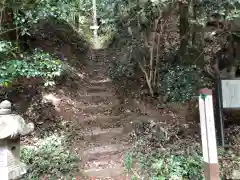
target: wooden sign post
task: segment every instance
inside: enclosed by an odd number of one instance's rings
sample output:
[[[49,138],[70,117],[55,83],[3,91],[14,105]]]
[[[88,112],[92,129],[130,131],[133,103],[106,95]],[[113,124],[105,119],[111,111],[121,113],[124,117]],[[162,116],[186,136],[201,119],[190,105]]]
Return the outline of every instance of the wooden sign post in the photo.
[[[215,124],[214,117],[213,104],[212,91],[209,89],[205,88],[200,90],[199,101],[200,120],[201,128],[202,149],[203,153],[204,167],[204,175],[206,180],[219,180],[219,169],[217,151],[217,144],[216,139]]]

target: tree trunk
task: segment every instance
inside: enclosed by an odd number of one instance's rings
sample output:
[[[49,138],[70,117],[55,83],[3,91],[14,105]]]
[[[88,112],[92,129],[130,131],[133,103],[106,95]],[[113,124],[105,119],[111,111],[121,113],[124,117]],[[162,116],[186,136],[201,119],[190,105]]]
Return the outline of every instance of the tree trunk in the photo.
[[[180,42],[180,46],[179,50],[181,62],[182,64],[187,51],[189,36],[189,23],[188,19],[189,11],[189,2],[180,2],[179,5],[179,11],[180,15],[179,22]]]
[[[197,10],[196,1],[198,0],[192,0],[192,4],[191,2],[192,8],[192,14],[193,22],[194,22],[192,26],[192,44],[193,46],[196,45],[197,40],[196,38],[197,34],[196,36],[197,31],[196,33],[197,29]]]
[[[0,27],[1,25],[0,39],[2,39],[15,40],[16,38],[16,31],[15,27],[13,23],[14,19],[13,10],[10,8],[6,8],[8,7],[1,9],[1,22]]]
[[[191,2],[192,8],[192,16],[194,23],[192,26],[192,31],[191,29],[192,35],[192,39],[191,37],[192,43],[193,48],[194,46],[194,51],[196,55],[194,55],[194,62],[192,63],[197,64],[203,67],[204,67],[205,63],[204,58],[204,34],[203,27],[199,24],[197,22],[198,17],[203,13],[203,9],[200,7],[198,8],[197,6],[198,0],[192,0],[192,4]]]

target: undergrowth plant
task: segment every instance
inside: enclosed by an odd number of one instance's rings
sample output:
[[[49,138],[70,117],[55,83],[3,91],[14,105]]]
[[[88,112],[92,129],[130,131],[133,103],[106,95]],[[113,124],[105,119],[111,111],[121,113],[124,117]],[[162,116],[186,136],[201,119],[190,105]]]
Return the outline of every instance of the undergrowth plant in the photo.
[[[57,179],[68,176],[71,176],[70,172],[73,173],[77,171],[77,165],[78,159],[76,155],[69,151],[64,141],[64,137],[60,137],[56,135],[53,135],[32,146],[28,147],[27,146],[21,149],[21,160],[28,165],[28,172],[21,179],[43,179],[44,177],[49,178]]]
[[[50,84],[48,83],[53,81],[55,77],[60,76],[62,71],[62,64],[60,60],[47,53],[37,49],[34,50],[32,54],[22,54],[22,57],[16,54],[15,53],[15,48],[13,44],[11,42],[1,41],[0,44],[0,53],[1,51],[0,62],[1,66],[0,67],[0,84],[3,86],[8,86],[13,81],[19,78],[24,77],[29,78],[36,77],[40,77],[44,79],[45,81],[45,85],[49,85]]]
[[[210,83],[211,83],[210,79],[205,76],[202,69],[198,67],[194,66],[173,66],[165,65],[165,66],[161,68],[159,76],[159,78],[157,86],[158,92],[163,96],[165,96],[165,100],[168,102],[183,102],[183,103],[193,99],[193,97],[197,95],[198,89],[202,87],[209,87]]]
[[[181,155],[173,154],[169,153],[157,153],[149,155],[144,154],[140,153],[127,153],[125,160],[125,168],[133,174],[132,179],[141,179],[146,178],[144,179],[159,180],[178,180],[191,179],[202,180],[203,178],[201,156],[196,154],[188,155]],[[133,161],[139,165],[139,170],[133,169]]]

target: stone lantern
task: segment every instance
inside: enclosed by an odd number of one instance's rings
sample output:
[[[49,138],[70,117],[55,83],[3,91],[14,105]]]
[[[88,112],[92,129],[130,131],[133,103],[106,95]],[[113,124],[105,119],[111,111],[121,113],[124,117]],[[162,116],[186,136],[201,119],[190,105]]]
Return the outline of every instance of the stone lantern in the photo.
[[[5,100],[0,103],[0,179],[3,180],[7,180],[19,178],[21,175],[25,174],[27,170],[27,166],[24,163],[20,162],[20,136],[22,136],[26,135],[30,133],[34,130],[34,125],[35,124],[31,123],[26,124],[24,119],[19,115],[13,114],[11,112],[11,104],[9,101]]]

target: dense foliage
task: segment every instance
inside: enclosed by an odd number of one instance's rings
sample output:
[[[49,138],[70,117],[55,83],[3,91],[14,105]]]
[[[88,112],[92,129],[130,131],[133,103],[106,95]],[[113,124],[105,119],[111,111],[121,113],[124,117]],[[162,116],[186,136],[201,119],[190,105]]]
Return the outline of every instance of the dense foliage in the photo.
[[[32,54],[22,54],[21,53],[22,57],[18,56],[16,49],[18,49],[11,42],[3,41],[0,42],[1,47],[0,49],[1,55],[0,59],[1,64],[0,71],[0,84],[6,86],[8,86],[13,81],[19,78],[24,77],[29,78],[40,77],[44,79],[42,80],[46,80],[44,85],[49,85],[50,82],[56,77],[61,75],[62,69],[62,64],[60,60],[54,57],[49,54],[37,49],[33,50]]]
[[[2,4],[0,27],[1,25],[0,33],[1,37],[0,47],[1,79],[0,84],[7,86],[16,79],[23,77],[31,78],[32,77],[40,77],[45,80],[45,85],[52,85],[55,77],[61,75],[62,69],[62,64],[59,59],[39,49],[33,49],[27,46],[28,52],[22,51],[22,43],[26,44],[27,42],[18,41],[23,37],[31,38],[39,29],[39,24],[42,20],[46,20],[54,18],[59,22],[64,21],[70,25],[79,35],[83,29],[78,25],[86,23],[87,19],[87,15],[86,14],[90,5],[83,2],[50,0],[36,1],[23,1],[18,2],[14,1],[3,1]],[[80,6],[86,9],[79,9]],[[11,40],[6,40],[6,37]],[[69,14],[70,11],[73,14]],[[41,36],[46,36],[42,34]]]
[[[168,180],[181,179],[191,179],[202,180],[203,176],[201,170],[202,165],[201,164],[201,157],[198,155],[190,155],[186,156],[182,155],[176,155],[168,153],[162,153],[152,154],[151,156],[147,156],[143,154],[136,154],[130,153],[125,156],[125,165],[129,171],[132,171],[133,159],[137,159],[140,160],[136,163],[139,163],[141,169],[139,170],[143,173],[133,175],[132,179],[139,179],[139,177],[144,176],[141,174],[149,174],[144,177],[153,180],[165,180],[170,179]]]
[[[160,90],[160,94],[166,95],[165,96],[165,101],[176,102],[185,102],[191,100],[192,98],[197,96],[197,93],[198,89],[209,86],[209,79],[205,77],[204,77],[202,69],[198,67],[194,66],[178,66],[172,67],[166,66],[162,68],[161,67],[161,71],[159,79],[158,89]]]
[[[51,178],[55,179],[60,178],[67,175],[71,175],[70,172],[73,173],[77,171],[77,165],[78,159],[76,155],[68,151],[64,145],[64,139],[63,137],[59,137],[59,135],[51,135],[53,136],[49,137],[41,142],[38,143],[34,146],[30,147],[26,147],[21,150],[21,157],[24,163],[26,163],[29,167],[28,174],[27,174],[21,179],[32,179]],[[67,178],[71,178],[73,177],[69,177]]]
[[[19,77],[37,77],[35,76],[51,79],[55,76],[59,76],[61,66],[58,60],[49,54],[35,50],[30,55],[20,51],[21,43],[19,40],[22,37],[27,37],[34,36],[41,29],[41,23],[45,20],[54,19],[60,23],[63,22],[67,23],[72,29],[82,37],[86,39],[90,42],[92,38],[92,31],[90,27],[92,24],[92,15],[91,13],[92,5],[91,1],[82,0],[78,1],[73,0],[69,1],[50,0],[32,1],[20,0],[22,1],[1,1],[0,32],[0,38],[1,42],[0,46],[1,56],[1,62],[2,66],[1,71],[1,84],[8,84]],[[98,15],[101,20],[101,26],[100,30],[103,34],[107,34],[114,29],[113,11],[112,10],[115,4],[109,0],[102,0],[97,3]],[[12,73],[13,69],[18,69],[16,72]],[[43,37],[47,35],[41,34],[39,35]],[[7,38],[11,40],[11,42],[5,39]]]
[[[220,30],[228,33],[222,32],[219,37],[220,39],[226,35],[234,31],[233,26],[229,29],[229,23],[240,15],[238,7],[239,1],[223,1],[220,3],[209,1],[147,1],[123,1],[116,3],[115,10],[116,33],[113,39],[112,47],[119,49],[124,55],[117,57],[113,62],[116,65],[111,67],[115,70],[109,71],[115,73],[110,73],[114,78],[132,75],[137,71],[141,70],[149,89],[151,95],[161,92],[162,97],[169,91],[169,85],[172,93],[169,98],[170,101],[181,101],[189,100],[194,95],[200,81],[193,84],[189,82],[189,89],[185,85],[186,89],[182,94],[174,93],[179,91],[179,87],[182,87],[185,79],[182,75],[183,80],[176,81],[177,76],[189,72],[187,74],[197,74],[203,77],[204,75],[203,67],[207,62],[205,56],[206,49],[211,49],[212,44],[203,41],[209,30],[205,26],[210,21],[221,22],[223,26],[219,26],[212,29],[210,31]],[[188,68],[176,68],[176,64],[181,65],[194,66],[198,66],[195,71],[194,68],[190,73]],[[161,72],[164,68],[166,63],[173,65],[166,76]],[[171,73],[170,71],[175,72],[176,76],[170,77]],[[202,70],[200,75],[198,69]],[[175,82],[174,86],[171,82]],[[172,56],[169,60],[169,55]]]

